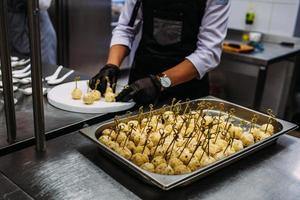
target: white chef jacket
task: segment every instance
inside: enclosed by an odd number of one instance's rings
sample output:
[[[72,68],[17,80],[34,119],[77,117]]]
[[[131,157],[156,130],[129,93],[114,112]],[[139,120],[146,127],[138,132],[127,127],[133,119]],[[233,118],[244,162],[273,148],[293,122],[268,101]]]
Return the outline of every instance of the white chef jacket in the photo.
[[[230,0],[207,0],[205,12],[203,17],[202,22],[199,28],[197,47],[194,52],[187,56],[186,59],[193,63],[198,72],[200,79],[208,72],[218,66],[220,59],[222,51],[222,43],[227,33],[227,28],[229,15],[230,5]],[[141,29],[142,19],[142,9],[140,8],[137,18],[133,27],[128,26],[136,0],[126,0],[125,4],[118,21],[117,25],[113,31],[111,42],[111,46],[118,44],[124,45],[133,51],[137,50],[132,48],[135,37]]]

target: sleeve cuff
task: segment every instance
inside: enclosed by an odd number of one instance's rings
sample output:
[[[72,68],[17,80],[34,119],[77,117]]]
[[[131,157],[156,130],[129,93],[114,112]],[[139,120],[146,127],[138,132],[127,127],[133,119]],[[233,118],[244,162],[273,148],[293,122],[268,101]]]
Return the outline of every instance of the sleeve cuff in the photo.
[[[195,54],[192,54],[186,57],[186,59],[190,61],[194,66],[198,72],[198,79],[202,79],[206,73],[207,70],[205,68],[205,63],[200,60]]]
[[[110,45],[111,48],[113,45],[122,45],[127,46],[131,51],[132,46],[131,42],[127,39],[129,38],[124,37],[120,37],[120,35],[118,38],[112,37]]]

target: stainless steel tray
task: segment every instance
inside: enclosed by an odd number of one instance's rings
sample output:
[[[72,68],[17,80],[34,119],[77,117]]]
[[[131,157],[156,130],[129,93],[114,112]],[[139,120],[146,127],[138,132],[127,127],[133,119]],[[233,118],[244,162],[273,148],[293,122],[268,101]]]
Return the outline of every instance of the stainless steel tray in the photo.
[[[79,131],[86,136],[94,142],[99,146],[101,150],[113,159],[132,171],[136,175],[140,178],[147,182],[155,185],[164,190],[168,190],[178,186],[186,185],[215,171],[236,161],[242,157],[254,152],[267,146],[271,144],[277,140],[279,136],[283,134],[293,130],[297,128],[297,125],[291,123],[280,119],[274,119],[276,120],[272,123],[276,132],[271,136],[252,145],[247,147],[240,151],[232,155],[220,160],[213,163],[205,167],[188,174],[178,175],[162,175],[146,171],[137,166],[130,161],[122,157],[115,152],[104,145],[98,141],[102,131],[103,130],[112,126],[114,122],[113,120],[108,121],[103,123],[88,127]],[[258,116],[257,124],[262,124],[267,123],[268,119],[268,115],[222,100],[211,97],[207,97],[192,101],[191,106],[194,102],[195,106],[197,102],[202,101],[208,102],[212,105],[218,106],[220,103],[224,103],[225,109],[234,108],[236,112],[235,111],[235,116],[237,119],[250,120],[254,114]],[[120,121],[128,119],[126,116],[120,119]],[[131,118],[136,118],[137,115],[129,117]]]

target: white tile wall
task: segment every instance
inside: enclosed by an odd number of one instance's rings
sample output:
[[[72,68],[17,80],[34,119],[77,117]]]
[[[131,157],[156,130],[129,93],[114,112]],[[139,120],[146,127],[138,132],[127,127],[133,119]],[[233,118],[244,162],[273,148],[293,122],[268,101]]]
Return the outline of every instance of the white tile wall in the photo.
[[[258,31],[272,34],[289,36],[293,36],[297,17],[300,0],[231,0],[231,13],[229,21],[229,27],[237,29],[245,29],[245,15],[251,4],[256,15],[255,23],[252,27],[252,31]]]

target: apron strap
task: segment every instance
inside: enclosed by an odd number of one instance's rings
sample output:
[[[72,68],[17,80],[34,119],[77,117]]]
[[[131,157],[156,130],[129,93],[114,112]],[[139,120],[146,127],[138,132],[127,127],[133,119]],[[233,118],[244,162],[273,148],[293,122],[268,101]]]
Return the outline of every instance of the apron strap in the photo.
[[[136,21],[137,16],[141,3],[142,0],[137,0],[133,9],[133,10],[130,20],[128,24],[128,26],[133,27],[134,25],[135,19]]]

